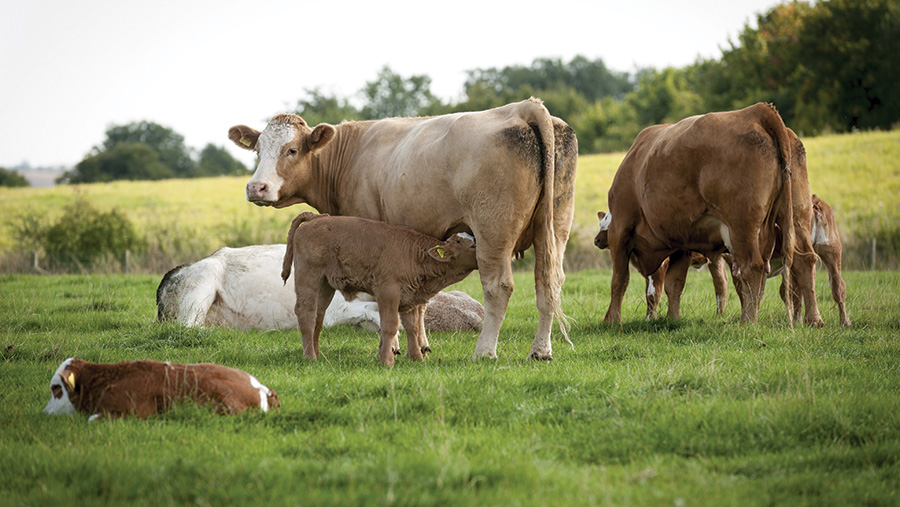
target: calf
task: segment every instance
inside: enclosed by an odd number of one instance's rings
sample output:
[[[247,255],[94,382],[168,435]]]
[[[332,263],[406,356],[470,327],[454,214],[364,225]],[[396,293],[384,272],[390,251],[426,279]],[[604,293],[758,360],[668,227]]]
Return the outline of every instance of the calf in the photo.
[[[90,416],[91,421],[103,417],[117,418],[128,415],[143,417],[164,412],[176,402],[190,400],[202,405],[213,405],[219,413],[232,414],[242,412],[251,407],[259,407],[264,411],[281,406],[275,391],[263,385],[253,376],[243,371],[210,363],[192,364],[180,364],[152,361],[133,361],[117,363],[92,363],[70,357],[58,367],[51,380],[51,397],[43,412],[50,414],[63,414],[77,411]]]
[[[187,326],[220,326],[238,329],[289,329],[298,327],[294,309],[296,297],[291,278],[287,284],[279,282],[285,250],[285,244],[274,244],[231,248],[225,247],[194,263],[178,266],[165,274],[157,288],[158,321],[174,321]],[[425,313],[425,327],[427,331],[480,331],[484,312],[480,303],[463,292],[448,294],[441,291],[430,300]],[[323,327],[345,324],[361,326],[371,331],[378,331],[380,324],[377,304],[373,299],[360,297],[353,301],[346,301],[338,291],[326,310]]]
[[[289,231],[281,278],[286,282],[293,266],[296,295],[295,311],[302,337],[304,356],[315,359],[319,356],[318,341],[326,308],[337,289],[350,301],[359,291],[373,295],[378,303],[381,326],[379,356],[382,365],[393,366],[394,352],[391,342],[397,333],[401,319],[407,334],[408,346],[407,357],[421,361],[429,348],[424,328],[424,312],[427,301],[445,287],[461,280],[477,267],[474,238],[464,233],[453,235],[447,241],[440,241],[407,228],[361,218],[322,215],[306,212],[295,218]]]
[[[734,261],[729,253],[714,256],[710,259],[696,252],[678,252],[665,260],[657,271],[647,278],[647,319],[656,318],[656,308],[661,296],[660,289],[664,284],[669,303],[667,317],[677,319],[680,315],[679,306],[688,266],[697,268],[708,262],[715,289],[718,315],[724,313],[726,298],[727,276],[726,263],[730,266]],[[845,283],[841,275],[841,260],[842,246],[834,214],[830,206],[816,195],[812,193],[812,224],[810,224],[810,241],[815,252],[822,261],[829,274],[829,279],[833,298],[838,307],[841,325],[847,327],[851,326],[851,322],[847,314],[845,301],[846,297]],[[595,245],[602,249],[608,248],[607,229],[609,221],[607,212],[599,211],[600,230],[595,238]],[[782,271],[777,267],[781,260],[780,241],[777,241],[772,260],[773,269],[768,275],[769,279],[777,275]],[[794,291],[794,304],[795,320],[799,319],[801,304],[800,291]],[[781,298],[785,297],[784,286],[781,287]]]

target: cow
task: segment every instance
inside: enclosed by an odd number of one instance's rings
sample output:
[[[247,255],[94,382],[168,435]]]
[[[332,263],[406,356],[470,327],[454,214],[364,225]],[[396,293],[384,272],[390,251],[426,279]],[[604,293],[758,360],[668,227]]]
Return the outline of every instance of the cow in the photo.
[[[514,286],[510,260],[533,245],[535,250],[535,289],[539,319],[529,358],[552,359],[551,328],[554,318],[558,319],[563,337],[571,344],[566,333],[567,321],[561,307],[561,288],[564,281],[563,258],[574,215],[574,191],[578,144],[573,130],[562,120],[552,117],[542,103],[535,98],[485,111],[418,118],[395,118],[309,127],[300,116],[284,114],[273,117],[262,132],[244,125],[232,126],[228,136],[237,146],[259,153],[257,169],[246,187],[246,198],[254,204],[279,208],[305,202],[322,213],[362,217],[405,226],[441,240],[461,231],[473,234],[479,246],[477,253],[485,304],[484,323],[472,358],[497,358],[497,340]]]
[[[233,414],[245,411],[250,408],[258,408],[265,412],[272,408],[280,408],[280,402],[275,391],[262,384],[253,376],[243,371],[211,363],[181,364],[145,360],[114,363],[92,363],[76,358],[68,358],[59,365],[50,382],[51,396],[43,412],[50,414],[65,414],[77,412],[88,415],[90,422],[104,417],[113,418],[134,415],[140,418],[164,412],[179,401],[192,401],[202,405],[212,405],[219,413]]]
[[[759,103],[740,110],[693,116],[674,124],[650,126],[640,133],[620,165],[608,193],[609,211],[606,226],[613,269],[610,303],[604,321],[620,323],[622,301],[628,282],[630,261],[645,278],[655,272],[668,257],[680,251],[696,251],[710,258],[729,250],[734,259],[732,273],[742,297],[742,322],[756,322],[777,235],[781,237],[784,262],[783,281],[789,294],[794,250],[794,226],[791,167],[793,142],[780,116],[772,105]],[[792,298],[786,298],[788,325],[792,326],[793,311]]]
[[[717,314],[723,314],[725,309],[727,277],[722,257],[715,257],[712,261],[702,254],[695,252],[679,251],[666,258],[657,270],[645,277],[646,283],[646,302],[647,306],[646,319],[656,319],[658,314],[657,310],[664,287],[668,298],[667,318],[680,318],[680,298],[688,268],[692,267],[699,270],[707,264],[715,287],[717,302]],[[594,245],[601,250],[609,248],[608,237],[608,226],[612,217],[603,211],[598,211],[598,217],[600,221],[600,230],[595,237]],[[670,270],[676,272],[676,276],[666,276]],[[679,280],[678,275],[685,274]],[[637,261],[632,259],[634,265]]]
[[[289,230],[281,277],[286,283],[293,267],[296,296],[295,310],[302,338],[304,358],[318,359],[319,353],[318,343],[325,311],[336,290],[341,291],[346,299],[352,300],[359,291],[373,295],[378,303],[381,326],[378,360],[385,366],[393,366],[396,351],[392,345],[402,319],[408,342],[407,356],[413,360],[422,360],[429,349],[423,323],[425,304],[444,287],[460,281],[478,267],[474,239],[468,233],[458,233],[443,242],[408,228],[356,217],[319,215],[306,211],[294,219]]]
[[[220,326],[243,330],[250,329],[293,329],[298,326],[294,308],[296,296],[292,277],[285,284],[280,278],[285,249],[284,243],[233,248],[224,247],[199,261],[174,268],[164,275],[157,289],[157,317],[159,322],[173,321],[189,327],[200,326]],[[428,303],[425,313],[425,330],[430,331],[479,331],[484,313],[481,304],[463,291],[439,292]],[[380,324],[377,303],[371,298],[360,296],[354,301],[346,301],[338,291],[325,313],[323,326],[346,325],[358,325],[370,331],[378,331]]]

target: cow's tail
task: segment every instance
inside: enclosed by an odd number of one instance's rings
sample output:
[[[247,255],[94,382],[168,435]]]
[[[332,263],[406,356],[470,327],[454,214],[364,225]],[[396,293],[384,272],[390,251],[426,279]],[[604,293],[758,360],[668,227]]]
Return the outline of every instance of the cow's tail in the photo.
[[[795,248],[795,238],[792,195],[792,173],[790,165],[792,160],[792,142],[786,126],[773,104],[766,104],[767,112],[763,116],[761,124],[775,142],[780,171],[781,191],[776,201],[775,223],[781,229],[783,262],[784,267],[782,275],[785,292],[785,304],[788,315],[789,327],[792,327],[793,319],[792,277],[791,272]]]
[[[283,281],[285,284],[291,273],[293,262],[293,258],[294,236],[296,231],[302,223],[326,215],[321,215],[310,212],[304,212],[295,217],[293,220],[288,233],[285,254],[283,261],[282,276]]]
[[[542,194],[537,204],[534,238],[535,244],[540,243],[544,255],[536,259],[536,269],[541,269],[543,289],[547,297],[552,314],[558,321],[561,332],[567,343],[575,348],[568,336],[569,322],[562,310],[561,299],[561,290],[565,277],[563,269],[563,260],[557,244],[554,218],[555,176],[556,160],[555,162],[556,146],[555,131],[552,117],[541,101],[532,97],[529,102],[530,106],[524,116],[529,125],[538,129],[542,146],[541,174],[543,175],[543,183]]]

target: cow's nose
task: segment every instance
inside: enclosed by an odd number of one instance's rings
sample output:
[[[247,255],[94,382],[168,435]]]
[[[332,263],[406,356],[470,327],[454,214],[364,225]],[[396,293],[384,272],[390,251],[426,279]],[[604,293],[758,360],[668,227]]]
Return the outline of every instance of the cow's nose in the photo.
[[[246,190],[248,198],[260,197],[264,196],[267,190],[267,185],[264,183],[251,183],[253,182],[247,184]]]

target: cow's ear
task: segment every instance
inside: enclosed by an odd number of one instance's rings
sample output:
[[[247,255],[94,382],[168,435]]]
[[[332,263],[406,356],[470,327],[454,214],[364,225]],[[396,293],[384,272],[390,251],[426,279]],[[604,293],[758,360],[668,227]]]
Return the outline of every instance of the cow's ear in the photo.
[[[239,147],[247,150],[256,151],[260,132],[245,125],[238,125],[230,128],[228,134],[229,139],[236,145]]]
[[[602,221],[606,213],[603,211],[598,211],[597,213],[598,219]]]
[[[76,382],[76,376],[74,371],[70,368],[66,368],[59,374],[63,381],[64,385],[70,392],[75,390]]]
[[[427,253],[431,257],[440,262],[448,262],[455,258],[456,254],[444,246],[438,245],[429,249]]]
[[[315,127],[307,139],[308,146],[311,153],[316,153],[327,145],[333,138],[337,130],[331,125],[323,123]]]

